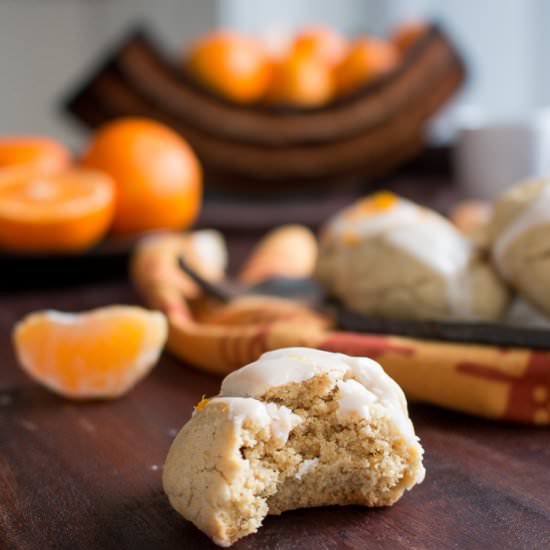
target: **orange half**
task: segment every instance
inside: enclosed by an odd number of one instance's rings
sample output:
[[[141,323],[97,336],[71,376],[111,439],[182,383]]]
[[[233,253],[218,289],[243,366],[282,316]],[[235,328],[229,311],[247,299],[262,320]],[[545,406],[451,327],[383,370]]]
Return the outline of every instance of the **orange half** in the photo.
[[[37,174],[30,171],[12,170],[0,171],[0,246],[7,249],[29,252],[76,252],[88,248],[101,238],[108,229],[113,218],[115,195],[112,180],[102,172],[87,170],[73,170],[56,174]]]
[[[0,168],[16,166],[24,166],[43,173],[52,173],[67,169],[71,161],[71,155],[64,145],[50,138],[42,136],[0,136]]]
[[[157,361],[167,338],[167,323],[163,314],[132,306],[110,306],[78,314],[66,313],[51,310],[31,313],[15,326],[13,336],[17,357],[24,370],[35,380],[55,392],[70,398],[112,398],[124,394],[149,372]]]

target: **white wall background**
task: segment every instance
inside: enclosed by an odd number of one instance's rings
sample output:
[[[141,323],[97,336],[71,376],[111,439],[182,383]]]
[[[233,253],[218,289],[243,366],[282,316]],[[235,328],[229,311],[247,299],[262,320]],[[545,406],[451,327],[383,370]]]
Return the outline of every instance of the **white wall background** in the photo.
[[[441,19],[459,43],[470,65],[472,79],[459,101],[480,106],[492,116],[504,118],[517,117],[537,107],[550,104],[550,0],[0,0],[0,133],[41,132],[51,134],[76,147],[82,137],[77,128],[59,114],[58,101],[70,85],[76,82],[106,44],[117,38],[133,20],[146,20],[171,45],[178,48],[182,42],[216,24],[228,25],[247,30],[259,30],[275,25],[294,27],[305,23],[325,21],[350,34],[361,31],[384,32],[398,19],[412,15],[432,16]]]
[[[360,29],[370,28],[375,29],[381,21],[379,17],[381,10],[376,0],[343,0],[339,1],[331,0],[259,0],[255,2],[248,0],[220,0],[218,13],[221,24],[242,29],[246,31],[260,31],[268,27],[285,27],[292,28],[313,22],[326,22],[345,33],[353,33]]]
[[[215,0],[186,1],[178,0],[0,0],[0,133],[46,133],[63,140],[73,147],[77,147],[83,136],[77,127],[60,114],[59,100],[97,58],[102,49],[110,42],[117,39],[133,21],[146,21],[171,45],[179,48],[184,40],[205,30],[215,24]]]

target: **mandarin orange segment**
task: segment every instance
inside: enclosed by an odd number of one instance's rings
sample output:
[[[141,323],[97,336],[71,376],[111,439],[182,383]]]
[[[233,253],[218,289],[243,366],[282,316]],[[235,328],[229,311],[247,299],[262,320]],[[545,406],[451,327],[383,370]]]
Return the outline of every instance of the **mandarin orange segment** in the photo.
[[[228,31],[222,30],[205,34],[191,47],[186,60],[187,69],[203,84],[223,96],[236,102],[243,103],[255,102],[264,95],[270,78],[271,62],[261,42],[251,37]]]
[[[104,173],[87,170],[73,170],[56,174],[41,174],[25,170],[7,169],[0,172],[0,247],[16,251],[33,252],[76,252],[88,248],[103,236],[108,229],[113,217],[114,205],[114,190],[112,180]]]
[[[0,168],[19,166],[31,168],[42,173],[53,173],[61,171],[69,167],[71,159],[70,152],[60,143],[50,138],[39,136],[4,136],[0,138]]]
[[[351,92],[372,80],[386,73],[395,67],[399,58],[398,50],[392,43],[373,38],[363,38],[355,41],[343,61],[335,70],[335,76],[337,88],[340,94],[346,94]]]
[[[119,396],[126,392],[150,371],[158,359],[167,338],[167,323],[163,314],[131,306],[111,306],[78,314],[44,311],[30,314],[16,325],[13,336],[17,356],[23,368],[33,379],[59,394],[73,398],[110,398]]]
[[[116,204],[112,232],[120,234],[130,234],[155,229],[179,229],[189,226],[194,220],[200,208],[202,195],[202,172],[199,162],[192,149],[180,135],[163,124],[144,118],[122,118],[106,124],[94,136],[83,159],[85,165],[105,172],[113,178],[116,191]]]

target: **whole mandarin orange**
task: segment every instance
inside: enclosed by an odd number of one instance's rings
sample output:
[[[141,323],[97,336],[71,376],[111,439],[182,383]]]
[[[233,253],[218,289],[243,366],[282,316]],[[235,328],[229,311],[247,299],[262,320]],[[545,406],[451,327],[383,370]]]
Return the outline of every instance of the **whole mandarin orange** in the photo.
[[[423,36],[428,30],[428,24],[422,20],[409,20],[401,24],[396,28],[391,37],[391,40],[400,51],[403,52],[407,50]]]
[[[389,42],[373,38],[366,37],[358,39],[354,42],[345,58],[335,71],[336,86],[340,94],[346,94],[351,92],[375,78],[380,76],[395,67],[399,58],[399,54],[395,46]]]
[[[293,49],[297,54],[313,55],[330,66],[333,67],[340,63],[346,54],[349,47],[348,41],[340,34],[330,27],[323,25],[315,25],[303,28],[297,34],[293,43]]]
[[[0,168],[19,166],[33,169],[40,172],[49,173],[61,171],[65,169],[70,165],[71,159],[71,155],[64,145],[50,138],[41,136],[0,136]]]
[[[28,252],[77,252],[87,249],[98,241],[108,230],[113,218],[115,199],[115,192],[113,182],[109,176],[101,172],[89,170],[73,169],[53,174],[39,173],[34,171],[14,169],[0,170],[0,246],[10,250]]]
[[[325,104],[333,98],[335,89],[332,69],[319,59],[312,55],[302,54],[292,51],[289,55],[274,66],[272,79],[265,98],[268,103],[289,104],[304,107],[316,107]]]
[[[268,85],[271,71],[271,62],[261,42],[251,37],[228,31],[216,31],[205,35],[192,45],[186,57],[185,63],[187,68],[196,79],[219,94],[236,102],[243,103],[250,103],[256,101],[263,96]]]
[[[124,118],[110,122],[97,131],[83,157],[84,165],[102,170],[113,178],[116,191],[116,205],[112,231],[118,234],[130,234],[153,229],[179,229],[189,226],[194,220],[200,208],[202,192],[202,172],[199,162],[192,149],[182,137],[170,128],[158,122],[143,118]]]

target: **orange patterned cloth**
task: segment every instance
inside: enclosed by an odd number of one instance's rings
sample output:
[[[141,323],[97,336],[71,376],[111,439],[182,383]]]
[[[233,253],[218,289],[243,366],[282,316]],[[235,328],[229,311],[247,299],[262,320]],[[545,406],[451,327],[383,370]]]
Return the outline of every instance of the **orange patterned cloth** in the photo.
[[[224,374],[254,360],[263,352],[281,347],[304,346],[376,359],[403,388],[409,399],[422,401],[484,417],[538,424],[550,424],[550,343],[548,352],[516,348],[501,348],[481,345],[448,343],[392,336],[384,336],[335,331],[330,319],[301,304],[289,300],[259,296],[238,298],[228,305],[198,309],[201,300],[200,291],[177,267],[177,256],[184,253],[187,261],[200,273],[208,274],[211,279],[217,278],[190,253],[188,236],[158,236],[155,241],[137,249],[132,266],[134,282],[148,304],[165,312],[170,322],[169,350],[192,365],[207,371]],[[299,245],[296,235],[291,235],[293,246]],[[311,246],[311,242],[304,239],[303,246]],[[304,258],[311,263],[311,255],[305,254]],[[282,238],[289,238],[288,231]],[[195,311],[202,311],[198,318]],[[282,265],[279,273],[285,272]]]

